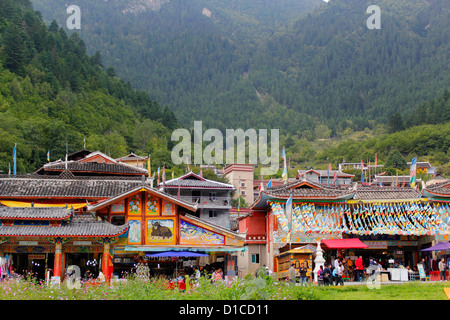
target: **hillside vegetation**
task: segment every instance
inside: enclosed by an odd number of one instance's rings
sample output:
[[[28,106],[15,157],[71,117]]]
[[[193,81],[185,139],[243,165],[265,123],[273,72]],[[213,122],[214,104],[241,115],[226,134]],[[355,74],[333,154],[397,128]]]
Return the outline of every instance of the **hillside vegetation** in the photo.
[[[299,1],[237,0],[222,1],[216,0],[181,0],[159,1],[156,9],[143,0],[126,1],[122,0],[100,1],[78,0],[82,13],[82,28],[74,31],[86,42],[89,51],[101,51],[106,66],[114,66],[118,74],[137,88],[147,91],[151,97],[163,104],[168,104],[184,127],[193,127],[193,120],[202,120],[206,128],[244,128],[279,128],[284,136],[328,138],[325,134],[329,129],[331,138],[348,129],[359,131],[387,122],[393,114],[398,113],[405,118],[420,104],[435,99],[450,87],[449,6],[446,0],[335,0],[328,2],[308,0]],[[64,25],[67,18],[66,2],[62,0],[33,0],[35,5],[49,22],[55,19]],[[366,22],[370,15],[366,11],[369,5],[379,5],[381,12],[381,30],[367,29]],[[141,9],[132,13],[127,9],[133,5]]]
[[[86,55],[86,45],[76,32],[68,36],[66,32],[55,23],[45,25],[38,14],[32,10],[30,1],[0,0],[0,170],[6,174],[13,165],[13,148],[17,142],[17,173],[32,172],[46,162],[46,155],[49,150],[51,160],[64,159],[66,152],[73,152],[83,148],[85,138],[87,149],[100,150],[114,157],[121,157],[131,151],[144,153],[153,152],[156,162],[162,162],[169,157],[168,144],[171,130],[178,126],[175,116],[168,108],[162,108],[159,103],[150,99],[147,93],[133,90],[130,84],[123,81],[117,76],[113,68],[104,69],[100,53]]]

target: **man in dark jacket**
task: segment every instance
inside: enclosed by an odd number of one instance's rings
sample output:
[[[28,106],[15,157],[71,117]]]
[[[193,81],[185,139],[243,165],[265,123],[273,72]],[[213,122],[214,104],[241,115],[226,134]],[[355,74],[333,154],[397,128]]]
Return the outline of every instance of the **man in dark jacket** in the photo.
[[[323,282],[325,286],[331,284],[331,277],[332,273],[330,267],[330,265],[325,265],[325,268],[323,270]]]

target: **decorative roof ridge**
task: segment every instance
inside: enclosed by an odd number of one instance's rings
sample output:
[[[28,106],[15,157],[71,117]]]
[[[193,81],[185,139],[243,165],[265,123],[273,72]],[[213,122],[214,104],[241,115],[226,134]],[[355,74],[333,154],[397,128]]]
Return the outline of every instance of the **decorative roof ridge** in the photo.
[[[79,161],[69,160],[71,161],[67,161],[67,165],[71,165],[75,164],[78,166],[90,166],[94,165],[108,167],[120,167],[120,166],[129,168],[144,173],[148,173],[148,170],[146,169],[135,166],[122,162],[107,163],[93,162],[82,161],[78,160]],[[66,162],[62,161],[60,162],[56,162],[44,164],[42,168],[49,170],[53,169],[58,171],[58,167],[66,164]]]
[[[190,210],[195,211],[197,210],[197,204],[193,204],[177,198],[170,194],[163,191],[161,191],[156,188],[154,188],[147,184],[143,185],[142,184],[124,191],[111,197],[96,204],[87,206],[87,212],[91,212],[95,211],[120,199],[143,189],[149,192],[155,193],[156,194],[167,199],[169,199],[178,204],[190,209]]]
[[[74,178],[75,177],[72,172],[67,169],[65,169],[59,176],[59,178],[68,179]]]
[[[113,181],[120,180],[141,181],[143,175],[125,176],[113,176],[115,175],[107,176],[81,176],[77,175],[77,176],[73,175],[73,177],[62,176],[61,177],[62,173],[58,175],[51,175],[29,174],[21,174],[16,176],[4,174],[0,174],[0,180],[9,180],[7,179],[14,180],[78,180],[82,181],[89,180],[101,180],[106,181],[110,180]]]
[[[302,178],[304,179],[296,179],[285,184],[277,186],[266,188],[267,191],[279,191],[284,189],[286,190],[288,189],[293,190],[296,188],[291,188],[297,185],[301,185],[303,183],[311,185],[314,188],[326,191],[340,191],[344,192],[348,191],[352,191],[353,187],[353,185],[345,186],[340,186],[330,185],[330,186],[317,183],[306,178]]]
[[[25,220],[65,220],[71,218],[74,213],[73,207],[33,207],[35,206],[27,207],[14,207],[0,206],[0,219]]]
[[[191,171],[190,172],[183,175],[179,177],[165,181],[165,184],[171,187],[178,187],[175,183],[176,181],[181,180],[188,180],[184,178],[186,178],[190,176],[194,176],[194,177],[198,178],[198,181],[207,182],[213,183],[227,188],[233,188],[235,187],[231,184],[222,182],[210,179],[205,178]],[[164,185],[160,182],[160,186]]]
[[[433,184],[426,186],[426,188],[424,189],[431,190],[437,188],[445,187],[449,187],[450,189],[450,179],[446,179],[448,180],[444,181]]]

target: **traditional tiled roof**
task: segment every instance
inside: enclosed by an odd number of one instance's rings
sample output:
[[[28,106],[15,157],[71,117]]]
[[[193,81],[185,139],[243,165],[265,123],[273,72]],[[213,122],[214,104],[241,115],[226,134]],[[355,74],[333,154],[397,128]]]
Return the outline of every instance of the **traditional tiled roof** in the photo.
[[[181,219],[194,224],[201,225],[205,226],[209,228],[214,232],[216,232],[220,234],[230,236],[237,239],[244,241],[246,235],[231,230],[212,223],[210,221],[206,221],[195,216],[188,214],[187,214],[179,218]]]
[[[301,180],[294,179],[290,181],[286,184],[281,186],[277,186],[264,190],[265,193],[272,197],[282,197],[286,198],[291,195],[295,198],[302,198],[306,199],[310,198],[325,199],[343,199],[350,198],[354,194],[354,190],[348,187],[334,186],[324,186],[305,179]]]
[[[119,175],[123,174],[132,175],[147,175],[148,173],[147,169],[140,168],[124,163],[106,163],[90,162],[68,161],[67,164],[67,169],[74,174],[84,173],[88,173],[92,174],[94,173],[108,175]],[[47,164],[46,164],[35,173],[41,174],[45,174],[45,172],[63,172],[66,168],[66,163],[63,161],[59,161]]]
[[[331,171],[325,170],[320,170],[310,169],[308,170],[297,170],[297,177],[303,176],[304,175],[309,172],[316,172],[319,176],[326,177],[330,177],[330,178],[334,177],[335,172],[337,176],[343,178],[341,177],[351,178],[355,176],[352,174],[345,173],[341,171],[337,170],[329,170]]]
[[[49,207],[8,207],[0,206],[0,220],[6,219],[11,220],[17,219],[20,220],[60,220],[69,219],[74,212],[73,208]]]
[[[393,185],[397,183],[397,181],[399,185],[409,184],[410,180],[410,176],[409,175],[389,176],[384,175],[382,176],[378,175],[376,176],[375,177],[375,183],[393,184]],[[417,177],[416,182],[417,184],[423,180]]]
[[[355,195],[353,199],[356,200],[386,200],[415,199],[421,197],[421,193],[413,188],[400,187],[396,188],[386,187],[359,187],[356,191]]]
[[[114,179],[105,177],[93,179],[92,178],[80,177],[69,179],[54,177],[34,175],[25,176],[7,177],[0,177],[0,199],[48,198],[61,199],[65,198],[96,199],[108,198],[124,192],[143,184],[141,179]]]
[[[71,221],[64,223],[60,226],[6,226],[4,225],[0,226],[0,236],[10,236],[15,237],[22,236],[45,237],[113,237],[118,236],[126,232],[128,228],[128,224],[116,226],[104,221],[98,221],[90,214],[88,215],[74,215]]]
[[[83,149],[72,153],[68,155],[68,160],[78,160],[84,158],[88,155],[92,153],[92,151],[85,149]]]
[[[166,181],[164,185],[166,189],[167,188],[189,188],[200,189],[204,188],[213,189],[226,189],[233,190],[234,186],[230,184],[220,182],[212,180],[206,179],[192,172],[184,175],[180,177]]]
[[[424,191],[432,196],[450,197],[450,178],[449,180],[434,184],[427,186],[425,190]]]
[[[139,156],[133,153],[131,153],[127,155],[119,158],[114,159],[117,161],[123,161],[140,160],[146,160],[148,157]]]

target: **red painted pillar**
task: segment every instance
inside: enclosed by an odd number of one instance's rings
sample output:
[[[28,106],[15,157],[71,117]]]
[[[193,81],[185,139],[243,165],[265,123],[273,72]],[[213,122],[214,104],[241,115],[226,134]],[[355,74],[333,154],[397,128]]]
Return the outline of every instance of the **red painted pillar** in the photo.
[[[104,248],[102,258],[102,271],[105,277],[105,283],[109,285],[112,275],[113,271],[112,256],[110,252],[110,243],[106,242],[104,244]]]
[[[59,277],[60,281],[62,281],[61,277],[62,271],[62,241],[60,240],[56,240],[55,243],[55,250],[54,265],[54,269],[53,274],[55,277]]]

